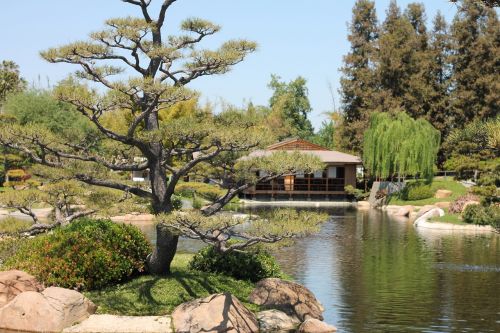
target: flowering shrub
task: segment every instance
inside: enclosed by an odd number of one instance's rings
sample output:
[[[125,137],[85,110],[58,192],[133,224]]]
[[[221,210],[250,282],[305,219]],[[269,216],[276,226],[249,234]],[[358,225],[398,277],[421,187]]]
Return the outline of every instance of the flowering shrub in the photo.
[[[457,214],[461,213],[465,204],[465,203],[473,201],[479,202],[480,198],[476,195],[469,193],[467,194],[459,197],[453,202],[452,203],[449,208],[449,213]]]
[[[6,268],[23,270],[35,276],[47,286],[55,286],[85,290],[98,289],[110,284],[119,282],[145,270],[146,257],[150,252],[150,245],[145,237],[138,228],[130,225],[118,224],[108,220],[81,219],[71,223],[69,226],[57,229],[51,234],[36,237],[23,244],[17,253],[5,262]]]

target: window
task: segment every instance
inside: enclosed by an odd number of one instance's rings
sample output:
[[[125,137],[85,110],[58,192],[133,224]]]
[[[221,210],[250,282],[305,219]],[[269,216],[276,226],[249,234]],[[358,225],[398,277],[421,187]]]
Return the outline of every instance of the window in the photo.
[[[321,171],[315,171],[314,174],[314,178],[323,178],[323,170],[319,170]]]
[[[337,178],[337,167],[328,167],[328,178]]]

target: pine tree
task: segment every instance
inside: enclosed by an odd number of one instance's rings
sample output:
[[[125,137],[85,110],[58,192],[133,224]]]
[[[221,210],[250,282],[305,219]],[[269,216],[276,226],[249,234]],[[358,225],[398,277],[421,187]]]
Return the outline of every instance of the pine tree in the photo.
[[[374,2],[366,0],[358,0],[355,4],[352,13],[352,21],[349,28],[350,32],[348,39],[351,44],[351,50],[344,58],[344,64],[341,70],[343,74],[341,80],[341,86],[343,117],[338,133],[339,143],[342,148],[351,151],[360,152],[362,148],[363,132],[368,126],[370,112],[375,108],[373,96],[377,88],[377,83],[374,69],[375,45],[378,35],[377,19]]]
[[[495,116],[498,112],[500,101],[500,83],[498,79],[500,75],[500,27],[496,11],[472,0],[463,0],[451,26],[451,34],[453,42],[453,54],[452,58],[453,70],[453,91],[452,95],[454,112],[457,116],[456,125],[463,124],[477,118],[487,118]]]
[[[455,122],[455,118],[450,107],[450,82],[451,74],[450,57],[451,47],[448,27],[445,19],[439,11],[433,22],[433,28],[430,37],[429,53],[432,60],[429,63],[431,78],[432,95],[430,101],[430,108],[426,118],[429,121],[440,131],[443,138],[447,136]]]
[[[380,90],[377,102],[379,103],[378,110],[385,112],[391,112],[404,109],[412,116],[423,113],[417,108],[415,100],[410,92],[410,83],[415,79],[414,75],[418,72],[418,68],[416,52],[419,48],[419,39],[410,21],[407,16],[402,15],[400,9],[395,1],[391,1],[387,13],[386,18],[382,25],[378,46],[377,72],[380,82]]]

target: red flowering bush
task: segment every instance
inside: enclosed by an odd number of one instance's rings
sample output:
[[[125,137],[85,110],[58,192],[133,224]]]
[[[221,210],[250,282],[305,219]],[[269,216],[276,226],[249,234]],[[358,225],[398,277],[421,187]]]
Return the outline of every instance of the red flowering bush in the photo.
[[[60,228],[50,234],[37,237],[23,244],[17,253],[5,262],[4,268],[23,270],[35,276],[47,286],[56,286],[81,290],[99,289],[107,285],[122,281],[145,270],[146,257],[151,250],[149,242],[138,228],[130,225],[118,224],[108,220],[79,219],[66,227]]]
[[[458,214],[462,213],[465,203],[473,201],[479,202],[480,198],[476,195],[469,193],[459,197],[453,202],[452,203],[449,208],[449,213]]]

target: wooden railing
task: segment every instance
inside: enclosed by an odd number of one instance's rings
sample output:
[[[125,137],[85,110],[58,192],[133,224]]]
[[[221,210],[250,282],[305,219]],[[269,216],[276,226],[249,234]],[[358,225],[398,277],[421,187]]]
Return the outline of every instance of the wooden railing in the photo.
[[[295,178],[293,184],[285,184],[284,179],[280,179],[268,182],[256,184],[255,191],[281,191],[292,192],[296,191],[305,192],[335,192],[344,191],[345,182],[345,178]]]

